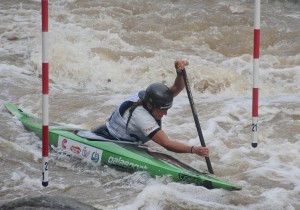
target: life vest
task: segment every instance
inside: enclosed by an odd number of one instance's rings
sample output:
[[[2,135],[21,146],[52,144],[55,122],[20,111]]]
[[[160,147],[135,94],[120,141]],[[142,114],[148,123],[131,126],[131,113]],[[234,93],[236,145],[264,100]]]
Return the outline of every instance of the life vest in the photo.
[[[129,122],[128,122],[129,112],[130,107],[136,102],[140,99],[138,93],[136,93],[123,101],[120,106],[116,108],[116,109],[112,114],[109,120],[106,124],[110,134],[114,137],[119,140],[127,141],[138,142],[144,143],[150,140],[150,139],[157,131],[161,129],[159,124],[150,113],[149,111],[142,106],[136,107],[131,117]]]

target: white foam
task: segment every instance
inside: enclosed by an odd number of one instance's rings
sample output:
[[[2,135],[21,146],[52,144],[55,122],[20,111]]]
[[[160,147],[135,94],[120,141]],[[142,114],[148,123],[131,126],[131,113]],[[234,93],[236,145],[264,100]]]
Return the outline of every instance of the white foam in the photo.
[[[174,59],[181,58],[189,60],[191,64],[186,68],[205,142],[210,149],[211,161],[217,177],[228,179],[243,186],[242,192],[229,192],[222,190],[209,190],[191,185],[174,183],[166,178],[148,178],[138,173],[131,175],[114,170],[90,167],[58,152],[57,156],[51,158],[57,171],[50,172],[51,183],[47,191],[41,187],[40,176],[33,176],[40,170],[34,166],[41,160],[41,143],[36,136],[26,131],[16,118],[11,119],[5,108],[1,107],[1,135],[6,137],[0,140],[25,158],[20,164],[28,171],[10,171],[5,180],[9,181],[0,190],[4,195],[12,185],[14,192],[28,194],[37,192],[55,194],[61,192],[105,209],[165,209],[169,207],[204,209],[293,209],[299,206],[300,175],[299,115],[300,91],[299,40],[299,5],[291,2],[266,2],[262,8],[262,33],[260,57],[259,86],[259,114],[258,147],[254,149],[251,145],[253,62],[253,36],[252,32],[253,18],[252,3],[245,1],[209,3],[184,2],[176,1],[170,2],[104,1],[69,1],[51,1],[49,26],[50,90],[51,119],[61,121],[67,126],[81,128],[77,124],[95,125],[95,121],[103,123],[119,103],[130,94],[145,88],[151,83],[159,81],[171,85],[175,78]],[[1,101],[11,101],[33,113],[41,113],[41,48],[40,1],[32,0],[26,5],[1,4],[1,20],[3,32],[0,37],[1,53],[0,73]],[[172,140],[191,145],[201,145],[185,90],[175,98],[173,107],[163,121],[163,128]],[[206,170],[204,158],[190,154],[173,154],[196,168]],[[5,149],[0,154],[1,160],[10,156]],[[12,196],[8,193],[5,200]]]

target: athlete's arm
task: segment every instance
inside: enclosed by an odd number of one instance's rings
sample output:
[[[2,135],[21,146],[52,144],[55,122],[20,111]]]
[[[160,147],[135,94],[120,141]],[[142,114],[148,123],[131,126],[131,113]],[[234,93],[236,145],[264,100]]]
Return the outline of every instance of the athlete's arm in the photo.
[[[164,147],[168,150],[178,153],[194,153],[200,156],[208,157],[209,155],[209,151],[207,147],[195,146],[192,147],[187,145],[176,142],[170,140],[163,130],[159,130],[152,138],[153,141],[159,144]]]

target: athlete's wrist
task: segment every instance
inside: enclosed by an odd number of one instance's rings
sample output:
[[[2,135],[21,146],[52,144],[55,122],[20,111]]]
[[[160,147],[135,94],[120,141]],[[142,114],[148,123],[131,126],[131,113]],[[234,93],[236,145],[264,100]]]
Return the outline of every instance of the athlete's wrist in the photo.
[[[193,150],[194,146],[192,146],[191,146],[190,151],[193,155]]]
[[[182,76],[183,75],[183,71],[176,70],[177,76]]]

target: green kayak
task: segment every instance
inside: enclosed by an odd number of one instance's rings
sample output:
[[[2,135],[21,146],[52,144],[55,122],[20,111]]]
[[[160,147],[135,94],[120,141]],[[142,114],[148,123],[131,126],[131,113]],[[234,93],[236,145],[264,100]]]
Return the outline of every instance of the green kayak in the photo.
[[[174,158],[169,155],[160,152],[154,151],[144,145],[138,145],[128,144],[122,142],[105,139],[104,137],[98,136],[98,138],[86,138],[78,135],[78,131],[75,129],[67,129],[60,126],[52,126],[50,123],[49,130],[49,144],[60,149],[70,155],[83,159],[84,161],[91,162],[95,164],[107,165],[120,170],[131,172],[142,171],[146,171],[152,176],[170,176],[174,182],[175,181],[185,183],[193,183],[197,185],[203,186],[209,189],[222,188],[228,190],[241,190],[241,186],[224,181],[214,177],[213,175],[203,172],[201,172]],[[7,101],[5,105],[8,110],[21,121],[26,128],[34,133],[41,138],[42,134],[42,127],[41,118],[25,112]]]

